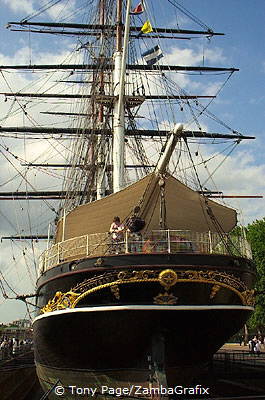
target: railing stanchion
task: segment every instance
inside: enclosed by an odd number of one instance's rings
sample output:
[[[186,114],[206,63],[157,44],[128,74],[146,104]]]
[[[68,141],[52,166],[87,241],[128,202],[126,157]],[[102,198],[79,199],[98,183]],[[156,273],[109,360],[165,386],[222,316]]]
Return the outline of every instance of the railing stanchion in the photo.
[[[128,240],[128,230],[126,230],[125,235],[125,253],[129,253]]]
[[[66,211],[64,207],[63,213],[63,217],[62,222],[63,222],[62,227],[62,242],[65,241],[65,232],[66,216]]]
[[[171,248],[170,237],[170,233],[169,229],[167,230],[168,236],[167,234],[168,240],[168,253],[171,253]]]
[[[59,265],[60,259],[60,247],[58,242],[57,249],[57,262]]]
[[[212,240],[211,231],[208,232],[209,236],[209,247],[210,255],[213,251],[212,246]]]

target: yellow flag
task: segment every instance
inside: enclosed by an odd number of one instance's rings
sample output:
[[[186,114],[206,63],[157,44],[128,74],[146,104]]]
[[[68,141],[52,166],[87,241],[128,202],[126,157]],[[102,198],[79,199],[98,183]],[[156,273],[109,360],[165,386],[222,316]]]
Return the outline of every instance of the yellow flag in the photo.
[[[141,29],[141,32],[145,34],[148,33],[152,32],[153,30],[152,26],[149,20],[147,20],[144,24]]]

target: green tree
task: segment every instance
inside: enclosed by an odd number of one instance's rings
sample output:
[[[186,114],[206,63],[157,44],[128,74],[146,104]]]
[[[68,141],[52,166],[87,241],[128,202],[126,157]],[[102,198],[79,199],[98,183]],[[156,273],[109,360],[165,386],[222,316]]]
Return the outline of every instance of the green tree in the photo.
[[[257,295],[256,300],[256,304],[255,311],[248,322],[248,326],[253,329],[260,331],[265,331],[265,218],[262,219],[255,221],[247,226],[247,239],[249,240],[252,250],[253,255],[253,259],[257,269],[257,278],[255,288],[259,294]]]

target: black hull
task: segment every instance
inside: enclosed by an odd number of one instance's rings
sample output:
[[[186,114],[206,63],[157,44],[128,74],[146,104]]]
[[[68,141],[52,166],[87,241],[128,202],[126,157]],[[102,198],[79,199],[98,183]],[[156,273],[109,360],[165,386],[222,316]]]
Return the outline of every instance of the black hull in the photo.
[[[89,308],[83,311],[67,312],[57,314],[37,320],[34,325],[35,335],[35,343],[37,347],[35,358],[37,362],[46,365],[51,365],[57,368],[72,368],[77,369],[82,368],[92,370],[96,369],[135,368],[139,366],[147,365],[147,356],[151,354],[152,348],[152,337],[162,336],[165,343],[165,362],[167,366],[172,367],[179,365],[191,364],[208,361],[210,355],[216,352],[233,333],[238,331],[250,313],[250,309],[225,309],[217,308],[208,310],[199,308],[194,310],[174,309],[163,309],[164,307],[153,309],[131,309],[127,306],[116,311],[111,308],[103,307],[96,310]],[[64,348],[68,349],[67,354]],[[71,357],[68,356],[71,350]]]
[[[133,385],[149,386],[150,376],[149,361],[157,364],[161,371],[165,371],[167,378],[166,385],[172,387],[185,383],[191,382],[190,378],[196,374],[201,367],[208,362],[212,355],[234,332],[238,331],[249,315],[250,310],[232,310],[213,309],[209,310],[131,310],[74,312],[54,315],[37,320],[34,325],[35,335],[37,371],[43,387],[46,391],[51,388],[54,383],[59,380],[71,399],[70,385],[75,385],[79,387],[96,387],[100,393],[102,386],[115,387],[129,387]]]
[[[49,390],[59,380],[66,391],[69,399],[75,397],[69,391],[70,385],[97,387],[104,385],[115,387],[126,387],[137,384],[149,387],[151,374],[158,374],[160,383],[171,386],[190,381],[201,367],[206,364],[225,341],[240,329],[248,318],[253,308],[248,301],[247,288],[253,287],[254,271],[249,261],[233,257],[201,255],[196,258],[191,255],[160,255],[135,257],[114,256],[106,258],[102,261],[94,260],[81,260],[72,271],[70,266],[65,264],[54,268],[43,275],[39,282],[39,305],[44,306],[59,290],[65,293],[71,289],[79,294],[81,300],[61,310],[57,298],[50,304],[51,309],[35,319],[34,326],[35,358],[38,376],[45,391]],[[59,398],[52,393],[49,398]],[[172,280],[162,281],[163,276]],[[63,268],[68,268],[68,274]],[[57,309],[53,308],[55,301]]]

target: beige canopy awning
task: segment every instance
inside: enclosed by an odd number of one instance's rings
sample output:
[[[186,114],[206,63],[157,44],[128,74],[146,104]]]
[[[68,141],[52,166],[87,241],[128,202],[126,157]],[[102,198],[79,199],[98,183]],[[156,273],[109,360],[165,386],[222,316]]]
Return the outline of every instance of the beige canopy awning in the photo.
[[[146,225],[143,231],[159,229],[160,207],[160,187],[158,183],[159,178],[153,173],[117,193],[116,193],[96,201],[79,206],[69,213],[65,219],[65,233],[64,240],[88,234],[108,232],[114,216],[119,216],[122,222],[132,214],[135,207],[140,205],[140,211],[138,215],[145,220]],[[217,226],[213,219],[210,215],[214,215],[215,219],[225,232],[231,231],[237,223],[236,211],[208,199],[206,204],[204,197],[197,192],[189,188],[170,175],[167,175],[165,181],[166,228],[170,229],[187,230],[198,232],[217,231]],[[62,219],[58,222],[56,237],[56,242],[62,241],[62,226],[63,224]]]

